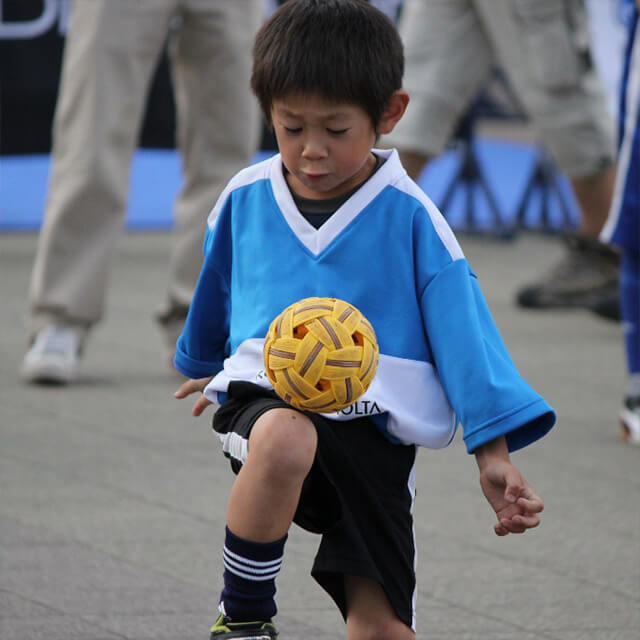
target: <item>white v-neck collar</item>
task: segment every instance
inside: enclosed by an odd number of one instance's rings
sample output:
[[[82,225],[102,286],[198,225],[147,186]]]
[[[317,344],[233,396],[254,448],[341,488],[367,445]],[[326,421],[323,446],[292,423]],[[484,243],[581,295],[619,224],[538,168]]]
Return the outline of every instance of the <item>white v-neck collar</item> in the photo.
[[[357,216],[386,186],[406,173],[401,165],[396,151],[373,149],[373,153],[387,159],[385,163],[345,202],[337,210],[319,229],[314,228],[300,212],[295,204],[284,175],[281,155],[277,154],[272,158],[269,175],[276,201],[287,223],[300,242],[314,255],[319,255]]]

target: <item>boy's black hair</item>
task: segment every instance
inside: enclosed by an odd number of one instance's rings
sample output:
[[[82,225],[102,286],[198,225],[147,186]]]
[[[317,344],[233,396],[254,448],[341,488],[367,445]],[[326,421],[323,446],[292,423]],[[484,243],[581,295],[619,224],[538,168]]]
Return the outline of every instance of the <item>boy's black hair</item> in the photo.
[[[387,16],[364,0],[288,0],[265,23],[256,35],[253,52],[253,68],[251,87],[259,101],[267,122],[271,125],[271,109],[273,101],[289,94],[314,94],[332,101],[356,104],[365,110],[376,128],[392,93],[401,87],[404,65],[403,45],[394,24]]]

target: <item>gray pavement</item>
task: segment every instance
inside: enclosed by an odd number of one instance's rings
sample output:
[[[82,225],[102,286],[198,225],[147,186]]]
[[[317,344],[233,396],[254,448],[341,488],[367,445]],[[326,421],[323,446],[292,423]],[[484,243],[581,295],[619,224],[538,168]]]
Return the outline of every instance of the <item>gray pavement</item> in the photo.
[[[16,374],[25,348],[27,286],[37,238],[34,234],[0,234],[0,640],[194,640],[207,638],[220,586],[221,548],[227,495],[232,477],[210,431],[209,418],[192,419],[189,403],[171,398],[180,378],[168,372],[150,312],[160,302],[166,277],[169,238],[165,233],[124,235],[113,270],[105,320],[92,334],[83,360],[81,381],[66,388],[32,387],[22,384]],[[492,532],[493,517],[480,492],[474,460],[465,453],[460,437],[445,451],[421,450],[418,462],[418,491],[415,516],[419,553],[418,637],[430,640],[638,640],[640,636],[640,450],[620,443],[616,415],[625,380],[620,328],[583,312],[524,313],[511,303],[514,290],[560,253],[553,238],[524,234],[511,244],[468,238],[461,239],[508,346],[522,373],[557,409],[560,423],[547,438],[513,457],[547,502],[542,527],[523,536],[495,537]],[[280,637],[315,640],[345,637],[342,621],[328,598],[308,576],[317,538],[294,528],[278,585]]]

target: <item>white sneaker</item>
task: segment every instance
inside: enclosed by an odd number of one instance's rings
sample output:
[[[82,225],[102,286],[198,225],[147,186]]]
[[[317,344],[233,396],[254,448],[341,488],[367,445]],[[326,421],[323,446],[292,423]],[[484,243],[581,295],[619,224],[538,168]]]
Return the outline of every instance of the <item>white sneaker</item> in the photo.
[[[622,408],[619,413],[619,416],[622,429],[622,439],[629,444],[640,445],[640,398],[627,397]]]
[[[82,330],[66,327],[47,326],[36,334],[35,340],[24,358],[21,369],[21,375],[23,379],[29,382],[66,384],[76,378],[78,367],[80,350],[84,333]]]

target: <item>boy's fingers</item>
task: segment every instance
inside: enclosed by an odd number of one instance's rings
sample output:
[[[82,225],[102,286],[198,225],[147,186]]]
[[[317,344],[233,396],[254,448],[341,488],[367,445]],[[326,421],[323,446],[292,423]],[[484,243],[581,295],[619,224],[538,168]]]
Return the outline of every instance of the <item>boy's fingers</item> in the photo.
[[[518,534],[522,533],[526,530],[526,526],[522,523],[514,519],[510,520],[500,520],[500,525],[510,533]]]
[[[517,503],[525,512],[530,513],[539,513],[543,511],[544,505],[541,499],[537,496],[527,498],[525,497],[520,497],[517,502]]]
[[[507,486],[505,490],[505,500],[512,504],[516,504],[521,508],[530,513],[538,513],[542,511],[544,507],[542,500],[528,485],[516,469],[512,469],[505,474],[505,481]]]
[[[174,397],[179,398],[183,398],[190,394],[192,392],[189,388],[190,384],[193,381],[188,381],[184,383],[174,392]]]
[[[195,404],[192,411],[192,415],[196,417],[201,415],[206,408],[213,403],[203,395],[198,400]]]
[[[518,515],[513,518],[513,522],[517,525],[522,525],[525,529],[536,528],[540,523],[540,518],[536,515]]]
[[[504,496],[506,501],[514,504],[523,493],[524,489],[522,478],[519,472],[514,467],[510,467],[506,471],[504,476],[506,487]]]
[[[179,398],[183,398],[193,393],[201,390],[201,381],[197,379],[189,379],[182,384],[174,394],[174,397]]]
[[[504,518],[500,519],[499,525],[509,533],[519,534],[523,533],[527,530],[536,527],[540,524],[540,518],[536,515],[515,515],[512,519]]]

